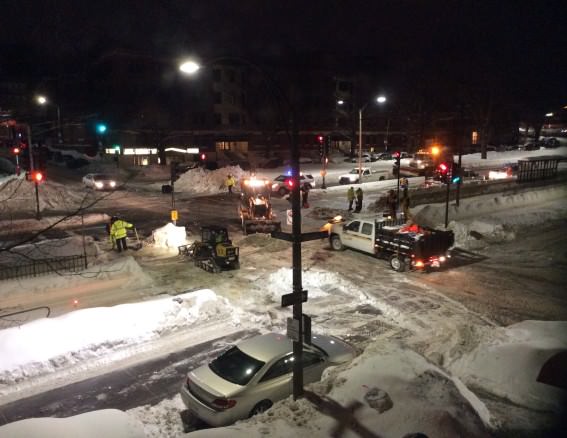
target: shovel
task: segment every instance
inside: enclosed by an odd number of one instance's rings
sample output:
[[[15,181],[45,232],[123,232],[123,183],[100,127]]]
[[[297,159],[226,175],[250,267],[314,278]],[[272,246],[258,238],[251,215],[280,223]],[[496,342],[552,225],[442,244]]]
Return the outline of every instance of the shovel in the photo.
[[[136,240],[135,244],[129,249],[136,251],[140,250],[143,246],[142,242],[140,241],[138,233],[136,228],[134,228],[135,238],[136,236]]]

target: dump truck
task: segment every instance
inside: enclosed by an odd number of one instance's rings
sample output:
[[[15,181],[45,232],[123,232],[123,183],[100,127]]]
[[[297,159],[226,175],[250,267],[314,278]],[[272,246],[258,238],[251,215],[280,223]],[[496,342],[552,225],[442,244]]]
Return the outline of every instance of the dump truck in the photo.
[[[271,182],[269,179],[256,177],[247,177],[240,180],[241,191],[241,195],[238,212],[241,219],[243,233],[246,235],[252,233],[270,233],[276,231],[281,231],[281,222],[275,219],[275,216],[272,210],[271,197]]]
[[[335,218],[328,227],[330,247],[334,250],[342,250],[350,248],[370,254],[378,258],[383,258],[388,260],[392,269],[399,272],[403,272],[407,269],[424,270],[439,268],[451,258],[450,249],[454,243],[454,235],[452,231],[444,231],[420,226],[416,224],[406,223],[405,219],[357,219],[346,222]]]

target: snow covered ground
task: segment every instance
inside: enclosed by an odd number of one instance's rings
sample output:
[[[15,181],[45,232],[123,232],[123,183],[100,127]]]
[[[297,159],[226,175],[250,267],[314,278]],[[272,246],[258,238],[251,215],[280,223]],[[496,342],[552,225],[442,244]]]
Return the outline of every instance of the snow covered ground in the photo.
[[[184,408],[179,396],[129,410],[126,418],[113,411],[81,416],[66,420],[29,420],[0,427],[0,437],[60,436],[61,424],[76,437],[92,437],[93,421],[128,424],[105,436],[127,436],[125,430],[139,437],[142,426],[146,437],[204,436],[329,436],[343,419],[380,437],[400,437],[420,431],[430,437],[491,436],[501,425],[503,412],[493,413],[485,400],[486,394],[508,400],[532,413],[537,421],[539,411],[562,413],[566,391],[538,380],[542,367],[558,353],[567,350],[566,321],[527,321],[501,328],[488,316],[478,314],[429,287],[422,296],[416,292],[424,284],[419,278],[386,271],[365,275],[363,270],[341,265],[341,260],[328,259],[325,270],[316,261],[328,256],[314,245],[306,247],[303,282],[310,295],[304,310],[313,316],[314,329],[352,340],[364,351],[350,364],[328,370],[323,380],[309,388],[318,402],[284,400],[264,414],[224,429],[208,429],[185,435],[179,414]],[[142,300],[114,306],[70,309],[69,313],[0,330],[0,406],[10,401],[114,368],[162,355],[183,345],[208,341],[219,334],[244,329],[284,331],[289,310],[278,307],[280,296],[292,289],[289,250],[285,243],[260,236],[247,236],[240,241],[241,256],[253,261],[229,277],[219,276],[209,288],[194,289],[193,285],[211,274],[190,272],[185,276],[174,263],[170,268],[177,274],[169,287],[174,296],[143,267],[152,256],[167,253],[169,226],[158,231],[157,247],[147,247],[132,257],[121,258],[98,251],[96,242],[88,241],[89,252],[98,262],[83,275],[45,277],[1,283],[0,301],[3,305],[24,289],[31,295],[53,290],[53,286],[89,289],[89,284],[123,274],[129,277],[119,287],[144,291]],[[449,227],[455,231],[459,248],[495,248],[499,243],[516,240],[518,230],[567,218],[567,186],[553,187],[505,196],[488,195],[463,200],[460,207],[451,206]],[[418,220],[437,226],[444,220],[444,205],[436,204],[417,207],[413,212]],[[344,210],[344,198],[327,196],[315,190],[310,197],[314,209]],[[218,172],[214,178],[188,176],[179,185],[199,190],[197,179],[204,178],[211,194],[220,189],[225,174]],[[509,414],[506,427],[536,434],[542,423],[528,425]],[[60,254],[82,245],[81,239],[70,239],[57,250]],[[345,256],[364,263],[381,263],[354,252]],[[304,211],[306,224],[314,226],[322,220]],[[351,417],[343,409],[360,405]],[[376,274],[384,281],[367,283]],[[382,191],[384,183],[368,183]],[[229,169],[237,178],[239,169]],[[352,430],[343,436],[357,436]]]

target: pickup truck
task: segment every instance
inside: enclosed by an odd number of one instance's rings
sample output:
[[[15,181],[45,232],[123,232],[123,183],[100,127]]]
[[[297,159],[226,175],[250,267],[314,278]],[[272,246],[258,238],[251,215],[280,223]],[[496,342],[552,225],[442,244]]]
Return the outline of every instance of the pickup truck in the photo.
[[[357,219],[347,222],[335,219],[329,226],[329,242],[332,250],[342,250],[350,248],[367,253],[379,258],[388,259],[392,269],[402,273],[407,268],[412,269],[427,270],[431,268],[438,268],[450,258],[450,249],[454,243],[454,236],[452,231],[444,231],[412,225],[407,225],[404,219]]]
[[[353,168],[349,173],[345,174],[339,176],[339,184],[358,184],[360,181],[360,176],[362,176],[362,182],[371,181],[381,181],[387,179],[389,175],[388,171],[380,170],[382,171],[373,171],[369,168],[365,168],[363,167],[361,172],[359,172],[359,168]]]

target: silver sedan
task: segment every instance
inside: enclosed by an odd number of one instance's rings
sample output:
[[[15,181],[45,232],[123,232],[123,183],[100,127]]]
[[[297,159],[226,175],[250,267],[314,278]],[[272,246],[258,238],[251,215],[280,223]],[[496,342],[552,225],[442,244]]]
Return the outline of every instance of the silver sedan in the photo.
[[[113,177],[108,175],[100,174],[86,174],[82,179],[83,185],[88,188],[91,188],[95,190],[114,190],[117,186],[117,180]]]
[[[181,396],[189,411],[212,426],[223,426],[267,410],[277,401],[287,397],[292,393],[292,373],[294,358],[292,351],[292,343],[285,335],[270,333],[248,339],[229,349],[209,364],[190,371],[181,389]],[[319,381],[325,368],[352,360],[356,354],[354,348],[337,338],[321,335],[313,335],[311,345],[304,345],[303,354],[304,384]]]

